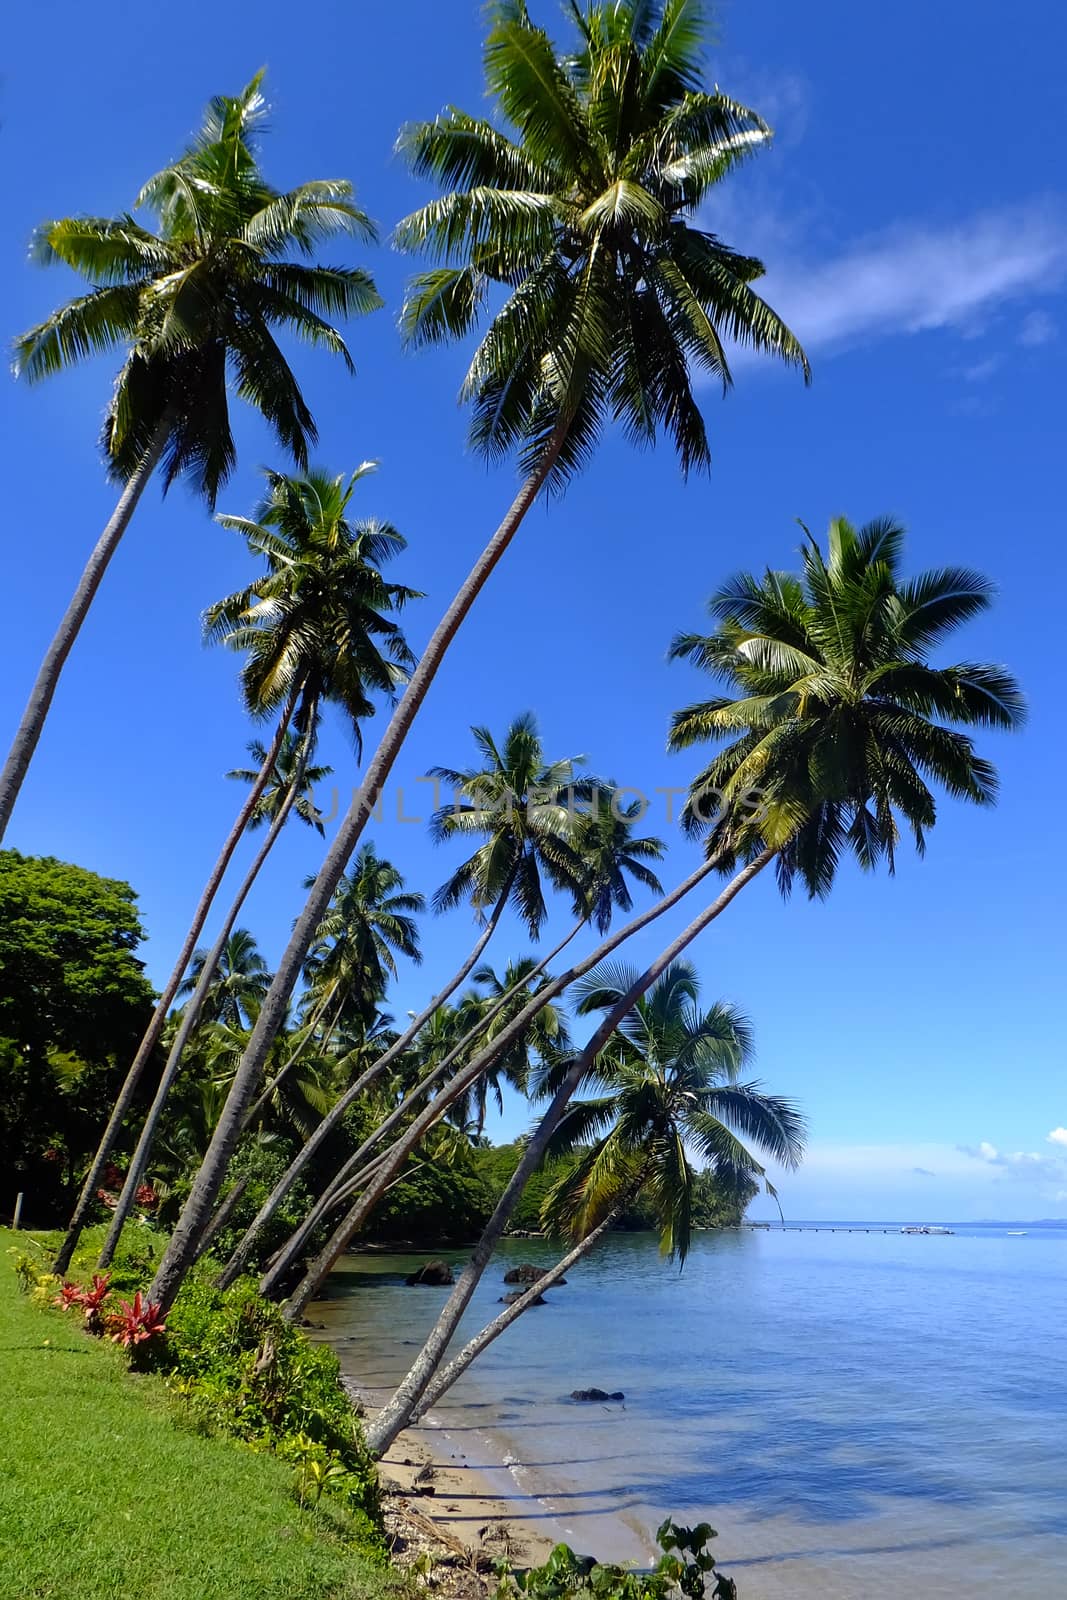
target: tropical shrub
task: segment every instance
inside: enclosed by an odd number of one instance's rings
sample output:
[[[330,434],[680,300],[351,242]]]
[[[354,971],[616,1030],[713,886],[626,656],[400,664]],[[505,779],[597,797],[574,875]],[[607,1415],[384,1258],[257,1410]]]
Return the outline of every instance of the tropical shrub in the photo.
[[[329,1347],[314,1344],[284,1320],[278,1307],[262,1299],[248,1279],[224,1291],[191,1279],[167,1315],[167,1341],[156,1362],[191,1423],[206,1430],[228,1433],[294,1464],[300,1501],[317,1500],[324,1490],[343,1500],[350,1511],[366,1523],[365,1535],[377,1538],[377,1479],[348,1397],[341,1386],[337,1358]]]
[[[295,1151],[286,1139],[268,1145],[249,1142],[239,1149],[230,1167],[229,1178],[234,1184],[247,1179],[245,1188],[227,1224],[212,1241],[211,1248],[214,1255],[224,1262],[239,1242],[289,1164]],[[312,1196],[304,1184],[298,1181],[257,1237],[255,1250],[250,1260],[249,1271],[263,1264],[289,1237],[304,1219],[312,1203]]]
[[[110,1338],[132,1355],[141,1346],[161,1337],[166,1331],[166,1319],[159,1304],[143,1297],[139,1289],[134,1295],[132,1302],[123,1299],[118,1302],[118,1309],[108,1314],[107,1323]]]
[[[706,1522],[689,1529],[667,1520],[657,1530],[657,1542],[664,1553],[651,1571],[636,1571],[615,1565],[598,1563],[593,1557],[579,1556],[566,1544],[557,1545],[543,1566],[516,1573],[502,1563],[498,1600],[508,1600],[517,1591],[533,1600],[574,1600],[588,1596],[595,1600],[672,1600],[680,1594],[690,1600],[736,1600],[738,1590],[732,1580],[716,1571],[716,1563],[708,1547],[717,1534]]]

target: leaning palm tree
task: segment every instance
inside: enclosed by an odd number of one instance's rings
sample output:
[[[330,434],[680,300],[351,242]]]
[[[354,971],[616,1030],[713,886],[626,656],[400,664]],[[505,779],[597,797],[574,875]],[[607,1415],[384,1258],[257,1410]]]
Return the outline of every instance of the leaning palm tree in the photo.
[[[598,1091],[595,1098],[572,1102],[558,1124],[549,1152],[573,1158],[546,1196],[541,1215],[546,1228],[577,1240],[572,1249],[525,1294],[465,1345],[431,1382],[417,1410],[420,1417],[436,1403],[478,1356],[549,1287],[593,1249],[617,1218],[639,1197],[649,1205],[659,1230],[661,1252],[683,1264],[690,1248],[695,1174],[688,1152],[693,1151],[731,1191],[746,1193],[759,1181],[769,1187],[763,1165],[749,1147],[791,1169],[800,1161],[804,1122],[790,1102],[764,1093],[758,1084],[737,1081],[752,1051],[747,1019],[723,1001],[700,1011],[697,973],[687,962],[668,967],[628,1013],[593,1063],[587,1082]],[[637,983],[638,969],[606,966],[595,970],[578,987],[580,1014],[608,1010]],[[559,1076],[558,1066],[541,1081],[548,1088]]]
[[[396,529],[376,519],[350,520],[349,507],[356,484],[370,469],[366,464],[346,479],[314,470],[299,478],[267,471],[268,490],[255,521],[227,515],[219,520],[243,533],[252,551],[266,558],[267,572],[249,586],[210,607],[205,620],[206,636],[246,655],[239,678],[249,711],[290,716],[300,742],[290,784],[273,817],[265,839],[236,894],[185,1010],[127,1177],[124,1195],[135,1193],[137,1168],[144,1166],[160,1111],[197,1023],[217,962],[248,894],[302,792],[314,746],[321,707],[334,703],[342,712],[359,744],[361,723],[376,712],[375,694],[392,697],[415,662],[395,615],[418,591],[385,581],[380,567],[406,546]],[[117,1207],[104,1254],[114,1250],[130,1201]],[[248,1109],[249,1095],[242,1104],[242,1120]]]
[[[258,130],[266,114],[259,73],[239,96],[212,99],[198,135],[176,163],[149,179],[135,202],[155,220],[155,231],[126,214],[117,218],[71,217],[43,224],[34,237],[36,259],[66,265],[90,281],[90,292],[69,302],[15,341],[15,369],[30,381],[43,379],[100,352],[120,349],[126,353],[105,419],[103,444],[111,477],[123,487],[115,510],[91,555],[66,613],[46,653],[0,778],[0,839],[6,829],[69,652],[150,476],[162,463],[165,489],[181,477],[211,506],[236,462],[228,409],[228,386],[255,408],[301,468],[317,435],[314,419],[274,335],[278,328],[337,354],[352,369],[345,343],[330,319],[369,312],[383,303],[366,271],[314,265],[290,257],[312,257],[323,240],[344,231],[370,241],[375,233],[344,180],[317,180],[282,193],[267,184],[257,160]]]
[[[524,790],[528,814],[532,796],[537,802],[532,815],[537,818],[546,800],[551,801],[547,814],[566,826],[548,855],[566,869],[558,874],[560,885],[570,891],[577,920],[558,944],[537,962],[516,963],[512,984],[470,1008],[466,1026],[459,1026],[457,1013],[423,1058],[423,1074],[342,1166],[311,1213],[279,1253],[259,1285],[263,1294],[276,1294],[320,1219],[341,1199],[365,1186],[370,1170],[365,1164],[369,1153],[404,1122],[417,1101],[436,1089],[434,1103],[417,1121],[418,1135],[403,1137],[408,1154],[452,1105],[482,1104],[481,1075],[494,1073],[510,1051],[526,1051],[527,1032],[513,1033],[510,1019],[527,1010],[549,965],[590,922],[605,932],[615,909],[633,909],[628,877],[662,895],[662,885],[645,862],[660,859],[666,848],[661,840],[633,833],[641,812],[640,803],[623,801],[622,792],[596,779],[582,780],[580,792],[572,775],[554,797],[543,781]],[[516,812],[520,805],[514,786],[501,786],[498,767],[479,774],[451,774],[458,782],[451,807],[442,808],[438,824],[451,828],[458,809],[463,823],[459,833],[485,830],[487,819]],[[355,1203],[310,1271],[318,1282],[356,1231],[363,1226],[382,1191],[374,1185]],[[442,1016],[439,1006],[425,1027],[426,1012],[412,1026],[421,1028],[412,1055],[418,1062],[430,1029]],[[534,1004],[530,1035],[553,1009],[547,1001]],[[484,845],[460,871],[479,881],[473,867],[487,860]],[[496,805],[476,810],[473,803],[492,793]],[[491,1043],[505,1029],[507,1034],[498,1057]],[[480,1075],[471,1076],[466,1065],[476,1058],[482,1065]],[[463,814],[464,797],[472,814]]]
[[[407,1051],[431,1018],[460,987],[479,962],[509,904],[517,911],[532,939],[537,937],[547,912],[542,878],[578,897],[590,876],[581,856],[568,841],[578,832],[577,805],[592,795],[596,780],[577,775],[580,758],[547,759],[533,716],[527,713],[515,719],[499,744],[485,727],[471,730],[482,760],[479,766],[461,770],[444,766],[431,769],[436,782],[451,787],[451,800],[437,808],[431,820],[431,835],[440,842],[456,838],[481,841],[432,897],[438,913],[469,901],[481,928],[463,963],[396,1041],[350,1085],[281,1178],[231,1258],[220,1281],[229,1283],[249,1258],[256,1237],[347,1109]],[[356,1172],[374,1144],[402,1120],[410,1105],[440,1080],[455,1056],[439,1060],[338,1172],[329,1190],[336,1191]],[[279,1254],[264,1282],[273,1291],[313,1229],[310,1216]]]
[[[301,741],[288,727],[284,732],[277,754],[269,768],[269,779],[253,806],[247,825],[249,833],[273,821],[284,803],[302,756]],[[323,821],[314,801],[314,791],[334,770],[328,765],[305,765],[297,795],[292,808],[292,813],[321,835],[325,833]],[[255,768],[237,768],[227,772],[226,776],[255,786],[266,762],[268,752],[260,739],[252,739],[246,747],[256,763]]]
[[[970,663],[936,666],[928,659],[933,645],[990,604],[990,584],[965,568],[929,572],[907,581],[900,570],[904,530],[887,518],[857,530],[841,518],[831,524],[827,555],[809,538],[799,579],[780,573],[734,578],[710,603],[717,627],[709,637],[682,636],[674,653],[695,658],[735,691],[677,714],[671,737],[678,748],[712,736],[729,740],[726,749],[693,783],[687,810],[693,829],[707,829],[707,868],[732,875],[726,885],[616,1001],[563,1078],[468,1264],[415,1362],[375,1424],[377,1438],[406,1423],[431,1380],[529,1175],[544,1155],[557,1123],[590,1064],[640,998],[751,881],[777,859],[780,885],[787,891],[798,875],[813,895],[828,894],[845,851],[867,871],[893,856],[901,825],[909,828],[921,853],[937,813],[928,778],[956,797],[987,806],[996,798],[997,774],[961,727],[1018,728],[1025,714],[1020,690],[1005,668]],[[535,1009],[611,953],[646,916],[603,942],[591,958],[545,987],[511,1024],[516,1031],[528,1026]],[[315,1289],[333,1240],[288,1303],[294,1315]],[[383,1161],[361,1201],[372,1204],[404,1158]],[[652,912],[655,916],[701,879],[699,869]],[[464,1069],[472,1076],[486,1067],[484,1051]]]
[[[504,297],[478,345],[462,391],[473,404],[472,443],[491,460],[517,454],[524,477],[515,499],[443,615],[372,760],[293,930],[241,1068],[252,1094],[323,913],[449,646],[532,505],[550,482],[561,485],[589,456],[604,425],[617,417],[634,443],[647,444],[665,429],[686,471],[707,467],[711,452],[693,384],[706,374],[730,387],[729,344],[746,346],[809,371],[799,342],[752,287],[763,266],[696,224],[697,213],[721,178],[770,139],[761,117],[720,93],[703,91],[700,0],[604,0],[574,13],[577,47],[560,53],[515,0],[495,5],[485,51],[486,77],[500,117],[479,119],[458,111],[406,129],[399,144],[416,174],[453,187],[399,225],[397,243],[447,261],[416,278],[402,315],[406,337],[414,346],[465,337],[473,332],[490,298]],[[218,1141],[189,1197],[196,1216],[207,1215],[225,1175],[223,1152],[240,1118],[236,1106],[219,1121]],[[169,1304],[183,1279],[192,1251],[182,1232],[160,1266],[155,1289]]]
[[[503,1112],[503,1088],[505,1084],[522,1095],[528,1093],[533,1071],[558,1057],[569,1045],[568,1031],[562,1011],[550,1004],[539,1012],[527,1034],[510,1045],[495,1058],[490,1068],[454,1102],[448,1114],[464,1126],[470,1126],[476,1139],[482,1138],[490,1097],[495,1101],[498,1111]],[[479,1039],[489,1043],[528,1000],[541,966],[530,956],[508,962],[501,977],[489,963],[482,964],[472,975],[477,988],[457,1008],[457,1028],[467,1033],[469,1055],[473,1043]]]

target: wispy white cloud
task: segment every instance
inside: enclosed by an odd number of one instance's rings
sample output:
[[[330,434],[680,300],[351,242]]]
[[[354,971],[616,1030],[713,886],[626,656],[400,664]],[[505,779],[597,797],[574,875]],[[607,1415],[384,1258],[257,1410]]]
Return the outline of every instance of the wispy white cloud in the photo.
[[[1046,1142],[1067,1147],[1067,1127],[1059,1126],[1049,1132]]]
[[[995,355],[983,360],[961,368],[961,375],[968,383],[977,384],[987,382],[997,371],[1001,365],[1001,359]]]
[[[809,351],[842,349],[877,338],[947,328],[964,331],[1009,302],[1057,289],[1067,277],[1067,216],[1060,207],[1045,205],[990,212],[941,227],[905,224],[852,244],[831,258],[817,261],[794,258],[780,248],[760,289],[800,337]],[[1028,318],[1021,337],[1035,344],[1047,336],[1046,323]]]

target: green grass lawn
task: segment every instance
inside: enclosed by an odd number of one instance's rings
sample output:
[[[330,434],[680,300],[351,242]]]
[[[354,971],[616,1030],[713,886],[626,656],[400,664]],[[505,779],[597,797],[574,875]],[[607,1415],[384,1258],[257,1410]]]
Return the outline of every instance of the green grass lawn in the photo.
[[[117,1347],[83,1334],[74,1316],[39,1309],[20,1294],[8,1251],[21,1237],[0,1229],[0,1598],[6,1600],[268,1600],[372,1600],[397,1591],[397,1579],[357,1546],[343,1513],[301,1511],[292,1496],[293,1469],[231,1440],[203,1437],[178,1425],[161,1380],[130,1374]]]

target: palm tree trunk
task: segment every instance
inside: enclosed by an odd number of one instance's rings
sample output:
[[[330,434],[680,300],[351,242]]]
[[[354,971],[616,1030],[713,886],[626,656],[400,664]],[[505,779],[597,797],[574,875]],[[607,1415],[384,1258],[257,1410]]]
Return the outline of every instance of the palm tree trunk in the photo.
[[[550,1288],[593,1249],[612,1225],[623,1207],[616,1204],[599,1224],[540,1278],[516,1301],[509,1306],[465,1345],[431,1382],[410,1420],[416,1422],[429,1411],[464,1373],[477,1357],[532,1305],[543,1291]],[[381,1454],[394,1441],[390,1438],[380,1448],[373,1446],[374,1453]],[[376,1428],[376,1419],[364,1431],[369,1433]]]
[[[163,453],[171,425],[169,409],[162,417],[141,460],[125,484],[114,511],[91,554],[66,611],[44,657],[0,777],[0,838],[2,842],[23,782],[38,743],[66,661],[111,560],[129,524],[144,489]]]
[[[340,1223],[287,1302],[285,1313],[288,1320],[297,1320],[353,1237],[373,1210],[386,1187],[426,1131],[503,1050],[522,1035],[539,1010],[634,935],[665,913],[717,868],[716,859],[707,860],[662,899],[603,940],[592,953],[546,984],[484,1050],[462,1068],[398,1140],[374,1179]],[[726,903],[757,869],[746,867],[735,878],[715,903]]]
[[[405,1033],[376,1060],[345,1092],[305,1143],[266,1200],[217,1281],[220,1287],[227,1287],[244,1269],[255,1241],[319,1149],[353,1103],[408,1047],[436,1010],[447,1001],[476,965],[498,925],[512,888],[516,869],[510,873],[487,923],[467,958],[445,986],[411,1022]],[[304,1233],[298,1228],[299,1242],[281,1267],[277,1265],[277,1257],[261,1286],[261,1292],[268,1293],[266,1278],[281,1277],[313,1229],[314,1224]],[[287,1253],[296,1238],[295,1234],[284,1248]]]
[[[535,469],[527,477],[499,527],[481,553],[438,624],[401,699],[320,870],[276,972],[208,1150],[158,1270],[152,1289],[153,1298],[169,1309],[192,1262],[194,1242],[211,1211],[236,1146],[245,1109],[255,1094],[274,1038],[284,1020],[286,1009],[324,912],[362,834],[408,732],[455,635],[543,487],[567,437],[564,423],[551,436]]]
[[[122,1125],[128,1113],[142,1074],[160,1038],[166,1018],[198,942],[215,897],[256,805],[268,783],[297,700],[299,690],[294,690],[280,718],[273,740],[255,781],[238,814],[203,890],[177,959],[121,1088],[83,1185],[64,1240],[52,1268],[60,1277],[67,1271],[96,1194],[106,1164],[117,1142]]]
[[[110,1264],[126,1221],[134,1205],[136,1191],[141,1182],[168,1096],[180,1069],[184,1052],[197,1026],[218,965],[237,918],[298,797],[309,754],[315,711],[313,704],[306,721],[306,730],[292,781],[264,842],[255,856],[227,914],[225,921],[205,962],[194,992],[184,1009],[157,1091],[142,1128],[97,1266],[99,1272]]]
[[[201,1237],[197,1252],[197,1261],[208,1249],[212,1241],[227,1224],[248,1186],[250,1180],[247,1174],[240,1177],[232,1186],[223,1200],[217,1208],[207,1228]]]
[[[487,1013],[468,1029],[441,1061],[410,1090],[400,1104],[382,1122],[344,1165],[322,1195],[316,1208],[316,1221],[333,1205],[361,1186],[367,1175],[367,1169],[357,1170],[360,1163],[403,1118],[413,1105],[431,1090],[475,1039],[482,1035],[518,991],[529,986],[567,946],[585,925],[587,918],[583,917],[556,947],[545,956],[527,975],[499,997]]]
[[[730,904],[743,887],[772,860],[777,850],[767,849],[737,873],[723,891],[670,943],[606,1016],[570,1067],[537,1128],[529,1140],[520,1161],[468,1263],[412,1367],[365,1435],[371,1452],[379,1455],[408,1423],[439,1368],[459,1322],[492,1255],[528,1179],[541,1162],[569,1099],[622,1019],[666,967]]]

